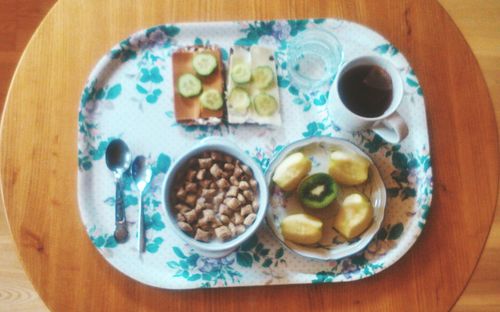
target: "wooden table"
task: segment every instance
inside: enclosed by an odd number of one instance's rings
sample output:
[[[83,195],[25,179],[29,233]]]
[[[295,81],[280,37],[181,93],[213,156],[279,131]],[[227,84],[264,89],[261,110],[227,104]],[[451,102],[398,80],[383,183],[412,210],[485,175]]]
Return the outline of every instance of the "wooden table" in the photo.
[[[459,32],[443,9],[433,1],[368,1],[363,2],[277,1],[190,1],[187,5],[179,1],[150,1],[139,7],[135,1],[62,0],[54,8],[40,27],[27,49],[15,75],[9,94],[2,124],[0,162],[4,203],[13,234],[26,270],[42,299],[54,310],[152,310],[241,310],[242,306],[253,310],[276,307],[285,310],[363,309],[396,310],[442,310],[450,308],[463,290],[479,258],[491,224],[498,190],[498,142],[493,111],[486,87],[474,57]],[[80,221],[76,200],[76,112],[82,86],[92,66],[113,44],[136,30],[156,24],[183,21],[319,17],[334,16],[358,21],[380,31],[407,56],[418,73],[426,95],[431,136],[431,146],[435,176],[435,195],[428,223],[422,236],[409,253],[392,268],[367,280],[346,284],[241,288],[176,292],[155,289],[133,282],[110,267],[92,246]]]

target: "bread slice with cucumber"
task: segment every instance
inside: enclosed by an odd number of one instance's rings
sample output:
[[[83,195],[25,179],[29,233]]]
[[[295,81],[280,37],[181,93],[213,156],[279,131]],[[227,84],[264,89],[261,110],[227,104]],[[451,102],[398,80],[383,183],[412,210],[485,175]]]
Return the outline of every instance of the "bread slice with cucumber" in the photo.
[[[223,66],[220,48],[213,46],[189,46],[176,50],[172,55],[173,80],[174,88],[174,109],[176,121],[184,124],[203,125],[218,124],[222,121],[224,114],[224,87]]]
[[[277,79],[276,66],[273,49],[267,47],[259,46],[246,47],[240,46],[234,46],[230,52],[230,60],[227,81],[226,98],[229,123],[233,123],[237,124],[248,123],[264,124],[277,126],[281,125],[279,94]]]

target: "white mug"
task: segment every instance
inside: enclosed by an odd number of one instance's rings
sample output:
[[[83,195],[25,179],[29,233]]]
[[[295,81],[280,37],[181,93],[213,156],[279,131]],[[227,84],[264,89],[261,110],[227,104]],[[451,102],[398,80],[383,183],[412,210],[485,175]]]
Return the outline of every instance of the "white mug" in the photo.
[[[332,117],[335,123],[339,125],[342,129],[350,131],[355,131],[367,129],[371,129],[389,143],[400,143],[408,134],[408,127],[405,121],[396,110],[402,102],[404,92],[402,79],[400,73],[390,61],[378,56],[363,56],[352,60],[344,64],[339,70],[336,78],[329,92],[328,106]],[[375,117],[367,117],[361,116],[349,110],[340,98],[338,90],[339,81],[343,74],[350,69],[361,65],[375,65],[380,67],[388,73],[391,78],[393,90],[392,101],[386,110],[382,115]]]

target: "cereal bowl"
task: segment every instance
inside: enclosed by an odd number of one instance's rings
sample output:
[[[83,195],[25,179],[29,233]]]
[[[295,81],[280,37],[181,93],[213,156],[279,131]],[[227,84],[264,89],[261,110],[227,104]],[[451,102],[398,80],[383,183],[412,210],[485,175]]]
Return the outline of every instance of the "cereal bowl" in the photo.
[[[263,172],[258,164],[250,157],[229,140],[220,138],[211,137],[203,140],[197,145],[178,159],[167,173],[163,186],[163,200],[167,215],[167,220],[173,232],[201,254],[210,257],[221,257],[227,255],[253,235],[263,221],[268,204],[268,190]]]

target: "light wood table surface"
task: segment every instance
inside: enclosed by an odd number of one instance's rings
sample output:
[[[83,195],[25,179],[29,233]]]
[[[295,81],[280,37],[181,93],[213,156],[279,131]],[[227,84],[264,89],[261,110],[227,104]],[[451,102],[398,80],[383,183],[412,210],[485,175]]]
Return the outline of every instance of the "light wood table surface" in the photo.
[[[36,34],[21,63],[7,103],[1,147],[1,170],[6,208],[23,263],[36,288],[49,306],[55,310],[103,310],[99,307],[153,309],[157,307],[194,310],[203,308],[221,309],[223,303],[230,304],[223,310],[237,310],[239,302],[251,307],[272,307],[282,300],[281,307],[289,306],[288,310],[366,308],[408,310],[419,309],[428,311],[449,308],[460,294],[474,268],[487,235],[498,191],[498,143],[490,101],[476,62],[447,15],[432,1],[399,2],[388,7],[385,1],[351,4],[347,1],[331,3],[293,1],[294,6],[278,1],[267,7],[261,2],[236,5],[232,2],[189,2],[189,7],[178,2],[152,1],[150,8],[134,6],[132,1],[60,1]],[[195,20],[316,17],[314,16],[337,16],[360,21],[380,31],[400,48],[410,60],[419,74],[428,102],[436,193],[428,225],[417,245],[393,268],[369,280],[343,285],[304,286],[181,292],[161,291],[133,283],[109,267],[91,246],[78,218],[74,188],[76,176],[68,173],[76,166],[75,144],[76,107],[83,82],[96,60],[114,43],[137,29],[164,22]],[[478,41],[470,43],[483,55],[482,65],[496,104],[498,97],[498,43],[498,1],[482,1],[483,9],[474,1],[451,1],[441,1],[462,24],[466,36]],[[0,35],[5,31],[7,40],[0,41],[1,83],[11,74],[2,65],[14,63],[31,31],[52,2],[44,0],[33,5],[33,0],[13,3],[18,10],[10,14],[9,1],[0,1]],[[455,310],[498,308],[498,298],[483,293],[498,294],[498,231],[494,227],[490,259],[480,281],[472,280],[471,287],[477,282],[476,293],[466,294]],[[26,292],[29,282],[19,282],[20,269],[0,267],[0,310],[28,309],[37,310],[44,307],[32,292]],[[15,258],[8,238],[6,222],[0,217],[0,247],[10,247],[0,254],[0,262],[15,265]],[[488,34],[477,30],[478,24],[492,31]],[[392,15],[384,19],[376,18],[390,11]],[[20,38],[9,36],[9,32],[22,34]],[[69,63],[73,69],[71,77],[67,75]],[[440,57],[440,62],[429,60]]]

